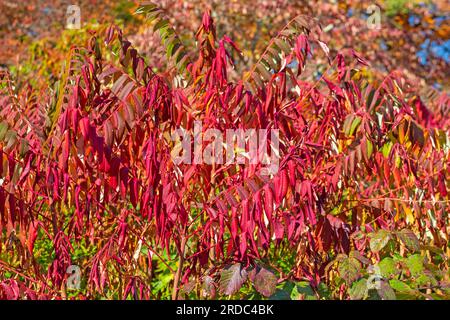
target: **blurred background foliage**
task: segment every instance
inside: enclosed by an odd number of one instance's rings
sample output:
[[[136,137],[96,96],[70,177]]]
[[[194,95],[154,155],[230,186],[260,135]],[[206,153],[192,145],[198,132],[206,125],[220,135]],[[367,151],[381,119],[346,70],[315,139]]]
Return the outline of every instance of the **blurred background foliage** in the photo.
[[[327,43],[332,53],[348,48],[353,48],[359,52],[380,72],[399,70],[420,83],[425,89],[430,86],[448,92],[450,34],[449,19],[449,2],[444,0],[382,0],[369,2],[358,0],[337,1],[277,0],[232,0],[228,1],[212,0],[162,0],[157,2],[163,8],[181,39],[189,45],[195,39],[194,35],[201,22],[202,13],[209,8],[217,24],[218,37],[229,36],[245,54],[236,58],[237,73],[241,74],[260,57],[270,39],[291,19],[301,13],[318,19],[323,29],[323,41]],[[61,63],[70,47],[83,45],[92,34],[101,30],[111,23],[118,24],[133,44],[155,69],[162,69],[160,58],[161,48],[157,33],[153,32],[152,26],[134,13],[140,1],[78,0],[81,11],[82,30],[66,30],[67,8],[72,1],[62,0],[52,1],[34,0],[24,2],[2,1],[0,7],[0,68],[10,68],[19,82],[31,81],[34,85],[37,79],[45,79],[44,83],[55,81],[60,73]],[[381,15],[381,29],[368,28],[369,10],[370,5],[379,6]],[[319,73],[326,68],[326,61],[317,61],[318,65],[314,72]]]

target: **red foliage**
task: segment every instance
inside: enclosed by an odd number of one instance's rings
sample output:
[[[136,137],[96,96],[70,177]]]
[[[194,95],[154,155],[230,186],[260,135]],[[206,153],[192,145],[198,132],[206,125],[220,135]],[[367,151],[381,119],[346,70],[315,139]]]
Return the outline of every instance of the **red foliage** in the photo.
[[[329,54],[326,45],[318,39],[318,26],[301,16],[295,19],[273,39],[258,63],[237,84],[227,79],[235,46],[228,37],[216,40],[213,21],[206,13],[197,37],[197,56],[183,55],[183,47],[172,48],[169,60],[174,68],[156,74],[116,27],[109,28],[104,36],[95,34],[86,49],[73,49],[57,93],[40,96],[27,87],[15,89],[8,75],[4,75],[1,99],[0,154],[0,229],[4,231],[1,240],[20,260],[20,271],[26,275],[24,282],[6,280],[1,283],[0,295],[10,298],[63,297],[67,266],[73,264],[73,246],[83,242],[96,246],[95,254],[81,266],[87,275],[87,297],[102,295],[107,288],[118,288],[121,297],[152,298],[150,280],[153,256],[175,253],[181,265],[174,277],[174,299],[180,285],[194,278],[210,283],[227,264],[238,261],[245,268],[253,265],[256,259],[269,259],[272,245],[287,246],[297,253],[295,267],[289,276],[294,279],[307,278],[314,287],[324,280],[329,254],[348,253],[351,247],[365,253],[368,242],[364,232],[383,228],[393,230],[412,225],[425,241],[444,248],[448,240],[449,130],[449,98],[444,94],[425,103],[406,79],[396,72],[369,84],[359,70],[366,62],[354,52],[330,57],[329,69],[315,82],[302,81],[302,70],[312,55]],[[260,174],[261,164],[175,164],[170,156],[175,143],[168,137],[178,127],[193,132],[194,120],[202,120],[203,129],[280,129],[280,166],[277,174],[270,176]],[[44,273],[36,262],[35,242],[37,237],[52,240],[55,258]],[[148,248],[147,256],[140,254],[142,245]],[[164,40],[169,49],[174,38]],[[235,292],[227,286],[225,293]]]

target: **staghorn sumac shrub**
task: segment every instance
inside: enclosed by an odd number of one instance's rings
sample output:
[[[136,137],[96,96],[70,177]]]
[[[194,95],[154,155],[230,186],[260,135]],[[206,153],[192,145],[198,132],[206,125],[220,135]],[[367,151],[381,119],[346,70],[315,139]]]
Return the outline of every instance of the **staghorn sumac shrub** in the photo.
[[[390,239],[378,235],[379,230],[387,234],[405,229],[404,244],[397,244],[401,256],[412,241],[419,256],[423,245],[448,256],[449,148],[449,98],[444,92],[420,96],[413,83],[397,72],[367,80],[363,71],[370,67],[363,57],[351,49],[331,57],[327,45],[320,40],[319,22],[301,15],[292,20],[272,39],[256,64],[234,83],[228,76],[241,52],[228,36],[217,40],[213,20],[207,11],[195,36],[196,47],[187,50],[158,7],[149,3],[138,10],[152,20],[165,50],[167,69],[160,73],[151,68],[115,25],[94,33],[85,48],[72,47],[55,90],[36,90],[30,86],[16,87],[8,73],[2,75],[0,106],[0,231],[0,297],[9,299],[94,298],[134,299],[218,297],[251,293],[253,297],[274,297],[287,289],[291,296],[341,298],[366,296],[348,289],[365,275],[354,259],[366,264],[379,262],[383,257],[380,252]],[[202,136],[206,130],[271,129],[279,130],[279,170],[269,175],[262,173],[262,163],[176,163],[172,154],[177,144],[171,137],[178,128],[193,134],[196,121],[202,121]],[[305,74],[305,67],[317,57],[329,60],[328,70],[315,79]],[[80,287],[73,290],[67,271],[72,264],[80,267]],[[433,287],[448,288],[448,278],[440,275]],[[444,272],[447,265],[446,259],[433,262]],[[380,294],[381,298],[393,297],[388,288]],[[337,270],[330,267],[337,261]]]

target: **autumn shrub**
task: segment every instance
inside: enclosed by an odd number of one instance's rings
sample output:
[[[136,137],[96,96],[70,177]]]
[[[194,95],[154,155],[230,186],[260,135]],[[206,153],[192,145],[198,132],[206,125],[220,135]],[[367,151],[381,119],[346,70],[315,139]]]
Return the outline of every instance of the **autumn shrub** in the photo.
[[[449,298],[448,258],[449,254],[449,163],[450,136],[449,99],[446,93],[431,92],[423,98],[412,81],[396,72],[367,79],[364,72],[371,69],[362,55],[350,49],[332,56],[326,44],[320,40],[320,22],[301,15],[290,21],[270,42],[256,64],[249,71],[235,70],[233,61],[241,52],[228,36],[217,39],[213,19],[207,11],[195,36],[195,47],[187,49],[159,8],[150,3],[137,10],[153,22],[154,30],[159,32],[167,68],[161,71],[151,67],[115,25],[93,33],[85,47],[73,47],[64,61],[64,68],[55,89],[16,84],[8,73],[2,74],[0,124],[0,297],[10,299],[130,299],[271,298],[276,299]],[[180,128],[193,135],[195,121],[202,121],[202,130],[266,129],[279,131],[279,170],[265,175],[260,163],[176,163],[172,154],[178,143],[171,135]],[[329,61],[327,70],[316,79],[302,77],[306,67],[313,67],[316,56]],[[71,285],[73,265],[80,268],[80,287],[73,290]],[[230,71],[242,75],[238,81],[229,80]]]

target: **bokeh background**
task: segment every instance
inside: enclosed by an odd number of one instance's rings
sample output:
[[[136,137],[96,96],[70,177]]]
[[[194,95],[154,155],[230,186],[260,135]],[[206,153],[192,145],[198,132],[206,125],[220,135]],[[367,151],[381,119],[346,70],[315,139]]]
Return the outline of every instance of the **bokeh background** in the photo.
[[[194,41],[194,35],[200,23],[203,12],[209,9],[216,22],[219,37],[227,34],[244,52],[244,56],[236,62],[240,70],[244,70],[259,58],[269,40],[293,17],[302,14],[318,19],[324,30],[322,37],[333,53],[346,48],[353,48],[362,54],[376,70],[384,73],[400,70],[425,88],[432,87],[440,91],[448,91],[450,35],[449,19],[450,3],[444,0],[423,1],[413,0],[354,1],[294,0],[210,0],[163,0],[155,2],[167,10],[167,14],[179,35],[187,43]],[[47,76],[50,80],[56,78],[60,71],[59,62],[71,46],[83,45],[91,32],[111,23],[121,25],[125,34],[155,68],[162,68],[158,52],[161,48],[157,33],[153,33],[152,26],[145,22],[141,16],[133,15],[140,1],[80,0],[75,3],[70,0],[47,1],[43,0],[17,1],[1,0],[0,5],[0,68],[7,68],[14,73],[19,81],[34,79],[36,74]],[[77,4],[81,10],[82,30],[70,30],[66,28],[68,5]],[[378,8],[381,15],[380,28],[368,28],[369,6]],[[320,65],[315,72],[321,72]]]

